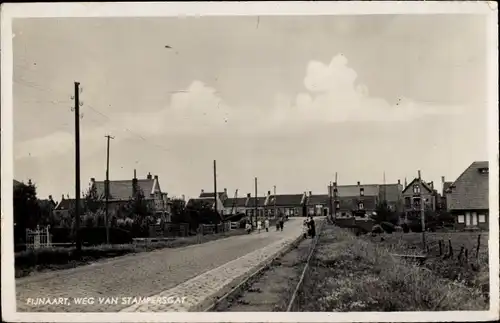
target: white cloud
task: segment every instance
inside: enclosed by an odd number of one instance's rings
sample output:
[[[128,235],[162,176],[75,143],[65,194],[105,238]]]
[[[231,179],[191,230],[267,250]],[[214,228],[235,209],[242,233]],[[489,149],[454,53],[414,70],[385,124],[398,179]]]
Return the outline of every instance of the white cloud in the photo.
[[[303,82],[307,91],[296,95],[293,99],[283,95],[277,95],[273,106],[264,113],[259,109],[228,106],[216,90],[199,81],[192,82],[186,90],[172,95],[169,103],[162,109],[155,112],[112,115],[109,123],[96,128],[89,128],[82,133],[82,140],[86,146],[96,145],[103,140],[103,136],[112,130],[118,140],[136,135],[123,130],[127,128],[144,137],[163,135],[173,135],[168,138],[190,133],[207,134],[214,131],[232,130],[241,133],[265,133],[269,131],[283,130],[294,131],[297,127],[328,123],[368,121],[405,121],[428,115],[460,113],[459,107],[437,106],[416,102],[403,97],[397,104],[391,105],[384,99],[370,96],[367,85],[357,83],[357,73],[349,67],[347,58],[342,54],[337,54],[328,65],[317,61],[312,61],[308,64]],[[57,132],[47,136],[16,144],[16,158],[62,153],[73,147],[73,134]]]

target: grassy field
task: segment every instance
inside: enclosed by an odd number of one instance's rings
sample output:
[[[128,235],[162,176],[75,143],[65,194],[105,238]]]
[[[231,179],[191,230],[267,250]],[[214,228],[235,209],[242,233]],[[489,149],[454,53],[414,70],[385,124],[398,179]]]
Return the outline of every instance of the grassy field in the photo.
[[[337,227],[328,226],[322,234],[310,271],[305,279],[303,288],[299,296],[303,305],[300,311],[438,311],[461,310],[484,310],[488,308],[488,300],[478,285],[468,284],[459,279],[452,280],[441,273],[416,263],[412,263],[391,255],[396,249],[396,244],[402,242],[394,236],[389,238],[384,235],[384,239],[368,237],[357,237],[348,231]],[[412,245],[412,237],[407,237],[407,246]],[[413,252],[418,251],[408,247]]]
[[[156,242],[145,245],[123,244],[125,245],[105,245],[89,247],[83,247],[81,256],[77,258],[74,248],[61,247],[32,250],[23,251],[15,254],[15,277],[18,278],[41,272],[68,269],[90,264],[104,259],[113,258],[130,254],[150,251],[165,248],[178,248],[244,234],[246,234],[245,229],[237,229],[222,233],[199,236],[194,236],[165,241]]]

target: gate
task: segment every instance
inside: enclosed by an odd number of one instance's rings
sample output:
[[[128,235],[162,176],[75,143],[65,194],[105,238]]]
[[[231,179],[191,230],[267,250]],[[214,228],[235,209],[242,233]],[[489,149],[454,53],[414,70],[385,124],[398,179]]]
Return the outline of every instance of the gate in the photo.
[[[49,231],[50,225],[41,230],[38,225],[36,230],[32,230],[28,229],[26,231],[26,245],[27,249],[34,249],[47,248],[51,247],[51,239]]]

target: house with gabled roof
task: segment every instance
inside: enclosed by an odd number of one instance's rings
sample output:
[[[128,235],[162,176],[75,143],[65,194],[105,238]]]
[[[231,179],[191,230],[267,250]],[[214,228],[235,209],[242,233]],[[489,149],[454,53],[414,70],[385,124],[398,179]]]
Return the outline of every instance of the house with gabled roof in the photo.
[[[376,184],[362,184],[358,181],[356,185],[338,185],[335,183],[328,188],[330,189],[332,196],[336,196],[334,206],[336,209],[336,218],[347,217],[366,217],[366,215],[375,212],[379,200],[380,192],[380,185]]]
[[[310,190],[306,199],[307,211],[307,215],[322,216],[320,215],[328,216],[331,205],[329,204],[333,204],[333,200],[331,200],[328,194],[313,194]]]
[[[484,230],[488,230],[489,226],[489,163],[486,161],[475,161],[449,186],[446,192],[447,209],[456,219],[456,227],[462,229],[472,227],[478,227]]]
[[[110,209],[114,210],[127,203],[136,196],[137,193],[142,193],[146,202],[154,210],[157,215],[164,215],[166,216],[170,209],[170,202],[166,193],[162,192],[159,181],[158,175],[152,176],[150,172],[144,179],[138,179],[134,169],[134,177],[129,180],[110,180],[109,184],[108,201]],[[106,196],[106,181],[96,181],[95,178],[91,178],[90,183],[90,190],[94,192],[99,200],[105,200]]]
[[[411,219],[420,219],[422,207],[426,211],[436,211],[436,209],[439,197],[438,192],[434,188],[433,182],[427,182],[422,179],[420,169],[418,172],[418,176],[411,181],[403,190],[402,195],[404,202],[404,223]]]

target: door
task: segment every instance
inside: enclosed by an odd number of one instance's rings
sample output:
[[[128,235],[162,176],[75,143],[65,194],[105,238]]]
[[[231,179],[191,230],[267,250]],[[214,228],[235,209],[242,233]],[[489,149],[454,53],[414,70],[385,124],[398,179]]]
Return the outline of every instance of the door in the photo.
[[[470,212],[466,212],[465,216],[466,220],[466,226],[470,226],[471,224],[471,216]]]
[[[476,212],[472,212],[472,224],[473,226],[477,226],[478,224],[478,219],[477,214]]]

